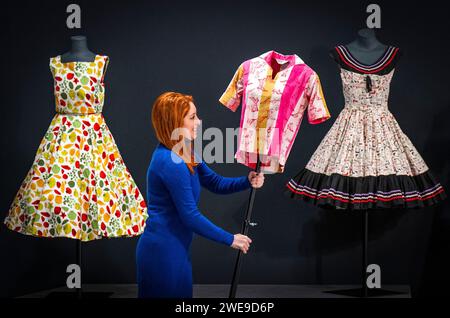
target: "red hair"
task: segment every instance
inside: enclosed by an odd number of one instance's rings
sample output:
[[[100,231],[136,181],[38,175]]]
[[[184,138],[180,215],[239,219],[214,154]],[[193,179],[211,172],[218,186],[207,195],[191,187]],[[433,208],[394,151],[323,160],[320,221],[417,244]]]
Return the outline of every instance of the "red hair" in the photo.
[[[172,139],[172,135],[175,130],[183,127],[184,123],[184,117],[188,114],[190,107],[190,103],[195,102],[192,96],[174,92],[167,92],[160,95],[154,102],[152,110],[152,122],[158,141],[181,157],[184,161],[192,174],[194,173],[193,168],[198,165],[194,160],[193,143],[191,140],[191,147],[185,147],[186,144],[183,136],[179,135],[176,139]],[[182,146],[180,150],[174,148],[179,148],[180,142]]]

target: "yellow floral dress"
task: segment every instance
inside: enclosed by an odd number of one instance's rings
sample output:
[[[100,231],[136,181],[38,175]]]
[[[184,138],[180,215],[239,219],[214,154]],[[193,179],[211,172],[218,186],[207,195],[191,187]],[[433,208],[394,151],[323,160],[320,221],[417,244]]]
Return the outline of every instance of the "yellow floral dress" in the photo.
[[[145,202],[129,171],[126,167],[102,114],[104,98],[104,76],[109,60],[108,56],[96,55],[94,62],[74,62],[62,63],[60,55],[50,59],[50,67],[54,80],[54,92],[57,112],[39,146],[33,164],[16,195],[5,220],[6,226],[10,229],[24,234],[42,237],[64,237],[88,241],[106,237],[137,236],[143,232],[148,215]]]

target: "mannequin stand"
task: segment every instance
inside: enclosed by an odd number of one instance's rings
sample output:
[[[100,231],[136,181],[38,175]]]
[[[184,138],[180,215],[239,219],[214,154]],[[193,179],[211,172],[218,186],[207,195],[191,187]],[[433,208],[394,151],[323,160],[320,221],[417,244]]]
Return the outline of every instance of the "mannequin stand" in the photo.
[[[71,47],[70,51],[61,55],[62,63],[75,62],[95,62],[95,58],[97,55],[89,50],[86,36],[81,35],[77,36],[71,36]],[[104,298],[108,297],[114,293],[108,292],[82,292],[82,283],[80,283],[81,286],[74,291],[64,292],[53,292],[46,296],[49,298],[74,298],[78,299],[87,298]],[[82,276],[82,241],[77,240],[76,245],[76,260],[79,267]]]
[[[83,292],[82,283],[81,286],[74,291],[62,292],[53,292],[48,294],[45,298],[64,298],[77,299],[82,300],[80,299],[101,298],[108,298],[114,293],[110,292]],[[76,242],[76,259],[82,273],[82,243],[79,239]]]
[[[256,223],[251,222],[251,217],[256,191],[256,189],[252,187],[250,194],[249,200],[246,213],[246,217],[243,223],[241,232],[243,235],[247,235],[249,230],[249,226],[256,226]],[[232,282],[229,294],[229,298],[235,298],[237,287],[239,280],[243,254],[239,249],[236,261],[233,275]],[[260,168],[261,162],[258,154],[257,161],[255,170],[258,174],[260,172]]]
[[[369,289],[366,282],[367,280],[367,272],[366,272],[368,265],[368,235],[369,215],[369,211],[365,210],[363,213],[362,228],[363,226],[362,237],[362,259],[361,282],[361,288],[351,289],[346,290],[326,291],[326,293],[341,295],[366,298],[369,297],[379,297],[391,295],[398,295],[405,294],[402,292],[392,291],[381,289]]]

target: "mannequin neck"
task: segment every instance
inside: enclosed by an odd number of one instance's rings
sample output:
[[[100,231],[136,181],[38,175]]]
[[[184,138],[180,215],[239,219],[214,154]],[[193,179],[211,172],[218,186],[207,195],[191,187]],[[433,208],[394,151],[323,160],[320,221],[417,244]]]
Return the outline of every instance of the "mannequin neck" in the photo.
[[[351,54],[360,62],[369,65],[381,58],[387,49],[387,45],[379,42],[375,35],[375,31],[372,29],[363,29],[358,31],[357,38],[352,42],[345,46],[349,49]]]
[[[75,37],[71,37],[71,42],[72,46],[70,52],[76,54],[90,52],[87,45],[87,38],[84,36],[73,36]]]
[[[95,60],[95,54],[88,49],[87,40],[86,36],[71,36],[71,48],[69,52],[63,54],[61,58],[63,62],[67,62],[80,61],[91,62]]]
[[[362,29],[358,31],[356,41],[352,42],[353,46],[357,46],[360,49],[369,50],[373,50],[378,48],[381,46],[385,46],[381,43],[380,43],[376,37],[375,31],[373,29],[369,29],[365,28],[367,29]]]

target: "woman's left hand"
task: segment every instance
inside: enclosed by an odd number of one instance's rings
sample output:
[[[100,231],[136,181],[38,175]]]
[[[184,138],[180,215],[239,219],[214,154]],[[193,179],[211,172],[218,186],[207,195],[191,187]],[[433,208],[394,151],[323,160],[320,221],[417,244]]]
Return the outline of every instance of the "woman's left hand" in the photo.
[[[248,178],[253,188],[259,188],[263,186],[264,180],[264,174],[260,172],[261,173],[256,173],[255,171],[251,171],[248,176]]]

